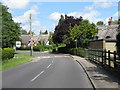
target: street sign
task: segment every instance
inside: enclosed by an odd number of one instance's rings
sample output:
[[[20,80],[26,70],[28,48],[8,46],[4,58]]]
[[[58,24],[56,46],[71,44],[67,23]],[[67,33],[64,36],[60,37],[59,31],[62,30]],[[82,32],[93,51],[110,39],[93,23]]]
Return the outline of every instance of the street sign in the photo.
[[[21,42],[20,41],[16,41],[16,47],[19,48],[21,47]]]

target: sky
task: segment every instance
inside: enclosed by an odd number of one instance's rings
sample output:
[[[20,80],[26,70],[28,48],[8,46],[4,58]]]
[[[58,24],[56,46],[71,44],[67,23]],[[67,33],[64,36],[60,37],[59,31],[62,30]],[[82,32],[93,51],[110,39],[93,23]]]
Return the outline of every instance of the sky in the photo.
[[[111,17],[113,17],[113,20],[117,20],[118,18],[118,11],[119,13],[118,6],[118,1],[116,0],[102,0],[104,1],[96,0],[84,0],[84,2],[80,0],[79,1],[77,0],[72,1],[68,0],[64,0],[58,1],[57,2],[53,0],[48,1],[38,0],[3,0],[2,3],[7,6],[9,7],[9,11],[12,15],[14,21],[20,23],[21,23],[21,27],[27,31],[31,30],[30,29],[29,22],[30,21],[29,19],[30,13],[32,16],[32,30],[35,34],[39,34],[40,30],[43,32],[46,30],[54,32],[55,27],[58,23],[61,14],[63,15],[67,14],[69,16],[73,16],[77,18],[78,18],[81,16],[84,18],[82,19],[87,19],[91,22],[89,23],[95,23],[98,21],[103,21],[107,26],[108,19]]]

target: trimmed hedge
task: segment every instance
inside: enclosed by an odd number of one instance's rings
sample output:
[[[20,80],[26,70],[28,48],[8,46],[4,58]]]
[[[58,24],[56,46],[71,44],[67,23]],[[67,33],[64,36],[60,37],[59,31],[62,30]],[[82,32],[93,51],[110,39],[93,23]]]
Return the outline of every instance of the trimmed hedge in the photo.
[[[58,53],[69,53],[70,52],[70,48],[65,47],[61,47],[59,48],[58,49]]]
[[[14,57],[15,51],[14,49],[10,48],[4,48],[2,51],[2,60],[10,59]]]
[[[30,46],[25,46],[27,47],[22,46],[19,48],[15,48],[18,50],[30,50]]]
[[[54,48],[50,45],[36,45],[38,46],[34,46],[33,49],[35,51],[49,51],[53,49]]]

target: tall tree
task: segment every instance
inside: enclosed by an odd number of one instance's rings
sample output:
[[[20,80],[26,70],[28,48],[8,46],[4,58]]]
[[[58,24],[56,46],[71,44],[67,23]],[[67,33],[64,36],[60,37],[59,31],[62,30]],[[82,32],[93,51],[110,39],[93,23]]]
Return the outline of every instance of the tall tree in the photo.
[[[20,33],[23,35],[28,35],[27,31],[22,29],[21,31],[20,29]]]
[[[56,25],[55,30],[53,36],[53,42],[56,43],[63,43],[64,39],[64,35],[68,36],[70,35],[69,31],[70,33],[70,28],[71,28],[75,25],[80,25],[81,20],[82,22],[82,17],[78,18],[74,18],[73,16],[69,16],[65,15],[65,19],[61,14],[61,17],[59,21],[57,27]]]
[[[58,24],[59,25],[65,20],[63,15],[62,14]]]
[[[48,33],[47,29],[44,33],[43,31],[43,34],[48,34]]]
[[[118,28],[118,33],[116,37],[117,41],[116,42],[116,46],[119,58],[120,56],[120,24]]]
[[[115,25],[120,24],[120,19],[118,20],[116,20],[112,21],[112,24]]]
[[[53,42],[52,35],[53,37],[53,32],[50,32],[50,34],[48,40],[50,45],[55,44]]]
[[[97,25],[104,25],[104,22],[103,21],[99,21],[98,20]]]
[[[8,12],[8,8],[5,6],[1,4],[0,5],[2,8],[2,48],[11,47],[13,47],[14,46],[16,41],[21,39],[19,37],[20,35],[20,30],[21,28],[19,23],[16,23],[13,21],[11,13]]]
[[[76,39],[79,47],[87,48],[88,46],[88,42],[91,40],[95,39],[96,33],[97,35],[98,30],[95,24],[91,23],[93,24],[89,23],[89,21],[87,20],[83,20],[81,23],[81,25],[75,25],[70,31],[70,37],[68,37],[70,41],[70,45],[71,47],[75,47],[75,41]]]

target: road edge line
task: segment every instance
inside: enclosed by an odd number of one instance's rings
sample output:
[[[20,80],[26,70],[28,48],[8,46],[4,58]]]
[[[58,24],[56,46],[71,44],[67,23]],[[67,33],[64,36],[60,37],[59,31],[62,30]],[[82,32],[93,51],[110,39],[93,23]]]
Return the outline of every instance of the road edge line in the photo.
[[[75,61],[82,67],[86,74],[89,80],[92,85],[93,89],[96,90],[96,88],[94,84],[89,75],[87,72],[87,71],[83,65],[77,60]]]

